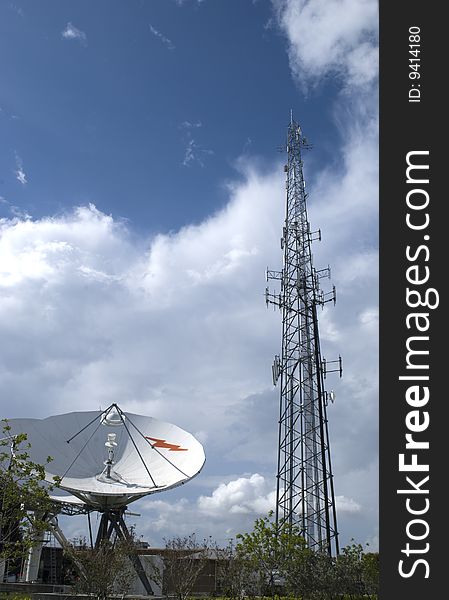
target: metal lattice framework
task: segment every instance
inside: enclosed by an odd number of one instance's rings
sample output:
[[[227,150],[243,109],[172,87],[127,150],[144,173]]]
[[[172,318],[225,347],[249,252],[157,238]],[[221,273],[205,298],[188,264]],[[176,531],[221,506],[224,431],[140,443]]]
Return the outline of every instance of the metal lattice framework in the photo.
[[[285,223],[281,240],[284,256],[282,272],[267,270],[267,279],[280,280],[280,294],[274,294],[266,289],[266,303],[278,306],[282,313],[282,354],[275,357],[273,368],[273,382],[280,380],[280,404],[276,520],[277,525],[285,523],[298,526],[310,548],[334,554],[339,552],[335,502],[328,429],[327,410],[328,401],[334,394],[325,392],[324,381],[328,372],[336,371],[342,372],[341,358],[328,364],[321,356],[318,325],[317,308],[336,300],[335,287],[327,294],[320,289],[320,279],[330,276],[330,268],[316,270],[313,266],[311,248],[312,241],[321,239],[321,231],[311,232],[308,220],[301,150],[307,143],[297,122],[290,118],[286,148],[288,160],[285,166],[287,195]]]

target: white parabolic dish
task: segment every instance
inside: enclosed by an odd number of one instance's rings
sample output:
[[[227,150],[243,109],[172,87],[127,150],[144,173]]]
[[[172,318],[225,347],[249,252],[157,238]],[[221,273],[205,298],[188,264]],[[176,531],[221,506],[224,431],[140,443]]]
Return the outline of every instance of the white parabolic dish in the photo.
[[[34,462],[45,464],[49,455],[53,459],[46,467],[46,481],[53,484],[55,475],[61,479],[60,489],[71,493],[89,506],[101,508],[122,506],[143,496],[173,488],[186,482],[200,472],[205,462],[205,454],[202,446],[191,434],[172,424],[149,417],[124,412],[115,404],[105,411],[68,413],[41,419],[13,419],[8,422],[13,434],[26,433],[31,446],[30,455]]]

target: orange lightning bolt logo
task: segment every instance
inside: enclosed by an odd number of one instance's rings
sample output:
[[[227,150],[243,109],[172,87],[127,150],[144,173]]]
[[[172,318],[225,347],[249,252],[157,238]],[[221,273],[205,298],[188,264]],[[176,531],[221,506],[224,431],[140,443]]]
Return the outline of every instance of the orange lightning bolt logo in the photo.
[[[145,435],[145,439],[149,440],[155,443],[150,445],[154,448],[164,448],[169,450],[170,451],[187,451],[188,449],[175,444],[168,443],[165,439],[153,438]]]

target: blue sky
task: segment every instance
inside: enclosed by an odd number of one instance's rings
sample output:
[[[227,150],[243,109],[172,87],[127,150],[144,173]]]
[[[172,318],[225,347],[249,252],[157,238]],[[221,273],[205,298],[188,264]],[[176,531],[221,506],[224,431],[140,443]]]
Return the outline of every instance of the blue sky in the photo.
[[[207,464],[200,476],[181,489],[143,499],[134,509],[142,514],[136,527],[154,545],[169,535],[196,532],[226,541],[272,507],[275,474],[278,390],[272,388],[270,365],[280,346],[280,316],[263,305],[264,268],[281,268],[280,238],[284,211],[285,187],[281,152],[291,108],[314,148],[304,156],[312,229],[322,228],[323,242],[313,248],[316,268],[331,264],[338,295],[337,308],[322,311],[321,324],[323,353],[330,360],[342,353],[346,366],[343,380],[332,382],[338,398],[329,415],[342,541],[377,542],[377,6],[373,0],[169,0],[83,1],[16,0],[0,2],[0,314],[2,417],[43,416],[75,410],[94,410],[116,401],[123,409],[172,421],[198,436],[206,448]],[[85,523],[67,522],[68,534],[81,535]]]
[[[133,225],[143,231],[169,230],[200,219],[224,204],[226,196],[218,183],[236,175],[232,163],[245,151],[268,160],[277,159],[277,147],[283,143],[290,107],[301,120],[315,145],[315,160],[335,161],[332,145],[335,138],[329,101],[335,91],[331,78],[308,96],[299,95],[286,60],[284,39],[274,23],[270,2],[235,1],[230,10],[228,2],[186,2],[181,6],[170,0],[132,1],[60,2],[44,1],[1,4],[1,39],[2,101],[1,194],[33,217],[52,214],[79,203],[92,202],[104,212],[130,219]],[[17,157],[22,161],[28,184],[23,187],[15,177]],[[62,34],[70,22],[79,36],[64,38]],[[186,153],[190,142],[192,151],[190,161]]]

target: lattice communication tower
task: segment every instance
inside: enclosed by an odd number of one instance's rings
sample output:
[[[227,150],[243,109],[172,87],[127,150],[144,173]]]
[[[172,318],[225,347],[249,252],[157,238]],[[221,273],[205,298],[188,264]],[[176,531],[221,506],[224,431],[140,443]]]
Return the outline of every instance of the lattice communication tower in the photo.
[[[328,402],[334,400],[334,394],[325,390],[324,382],[328,373],[336,371],[342,374],[341,356],[335,361],[326,361],[321,355],[318,324],[318,309],[328,302],[336,302],[335,285],[327,294],[321,290],[320,281],[326,277],[330,278],[330,267],[317,271],[313,266],[311,249],[312,241],[321,240],[321,231],[311,231],[307,215],[305,183],[303,173],[302,149],[308,145],[298,124],[292,117],[288,127],[286,150],[288,159],[284,168],[286,175],[286,215],[281,240],[283,252],[283,271],[267,271],[267,281],[271,279],[280,281],[280,293],[271,293],[268,287],[265,294],[267,304],[278,306],[282,314],[282,353],[275,357],[272,369],[274,385],[280,382],[280,403],[276,519],[277,526],[285,523],[297,526],[311,549],[338,555],[339,551],[336,510],[327,417]]]

